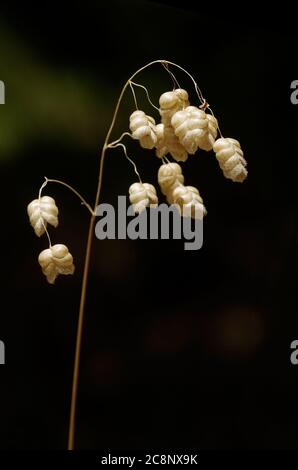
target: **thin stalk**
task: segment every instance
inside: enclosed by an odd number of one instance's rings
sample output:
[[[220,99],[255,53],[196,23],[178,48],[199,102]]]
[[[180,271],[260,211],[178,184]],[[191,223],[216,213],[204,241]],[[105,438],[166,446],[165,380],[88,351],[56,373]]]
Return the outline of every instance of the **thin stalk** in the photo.
[[[57,183],[66,187],[70,190],[81,200],[82,204],[86,206],[90,213],[93,214],[92,208],[91,207],[81,195],[78,191],[76,191],[73,187],[66,183],[62,181],[55,179],[50,179],[46,177],[45,176],[46,181],[45,182],[46,185],[48,182]]]
[[[90,220],[83,274],[78,322],[77,331],[73,378],[69,427],[68,446],[68,450],[74,450],[75,430],[75,423],[77,403],[77,397],[80,363],[82,339],[86,298],[87,286],[89,274],[94,229],[96,217],[96,209],[99,203],[102,185],[103,171],[105,157],[109,142],[110,137],[113,130],[123,96],[127,88],[136,75],[152,65],[157,63],[168,64],[175,66],[186,73],[192,80],[198,95],[200,91],[192,76],[184,69],[177,64],[164,60],[155,60],[138,69],[127,81],[122,89],[115,108],[111,124],[108,130],[101,153],[98,181],[94,207]]]

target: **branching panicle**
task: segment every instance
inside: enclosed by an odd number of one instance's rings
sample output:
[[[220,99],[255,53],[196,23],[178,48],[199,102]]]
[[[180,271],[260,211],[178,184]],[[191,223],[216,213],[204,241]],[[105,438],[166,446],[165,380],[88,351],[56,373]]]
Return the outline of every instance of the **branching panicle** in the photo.
[[[230,138],[223,138],[218,122],[197,83],[191,74],[178,64],[165,60],[155,60],[138,69],[125,83],[118,98],[111,123],[102,148],[99,168],[97,189],[93,209],[75,188],[60,180],[46,178],[39,190],[38,197],[28,205],[27,209],[31,224],[38,236],[46,234],[48,238],[49,248],[42,251],[39,256],[39,262],[49,283],[53,284],[58,274],[74,274],[73,258],[66,245],[60,244],[52,245],[47,225],[58,226],[58,209],[54,199],[49,196],[42,196],[43,189],[49,183],[60,184],[74,193],[91,214],[89,228],[84,266],[76,343],[69,428],[68,449],[74,450],[75,422],[82,336],[86,296],[96,212],[100,199],[102,184],[104,163],[107,149],[122,148],[125,156],[133,166],[139,182],[132,182],[129,187],[129,197],[135,213],[140,213],[147,207],[154,207],[159,203],[155,187],[149,183],[143,183],[135,162],[128,155],[127,149],[122,140],[126,135],[138,141],[143,149],[154,150],[155,154],[162,162],[158,172],[158,182],[162,193],[170,204],[177,204],[181,216],[204,218],[207,212],[198,189],[192,186],[184,186],[184,179],[180,165],[169,160],[168,156],[179,162],[183,162],[200,149],[206,151],[214,150],[217,159],[225,177],[241,183],[247,176],[246,163],[239,142]],[[159,108],[153,104],[148,89],[135,81],[135,77],[149,67],[156,64],[161,65],[171,78],[173,89],[162,93],[159,100]],[[123,97],[128,87],[132,93],[135,109],[132,113],[128,125],[130,132],[126,131],[116,140],[110,141]],[[188,91],[181,88],[178,81],[170,67],[178,69],[192,81],[199,103],[190,105]],[[156,119],[139,109],[135,88],[144,89],[148,102],[156,112]]]

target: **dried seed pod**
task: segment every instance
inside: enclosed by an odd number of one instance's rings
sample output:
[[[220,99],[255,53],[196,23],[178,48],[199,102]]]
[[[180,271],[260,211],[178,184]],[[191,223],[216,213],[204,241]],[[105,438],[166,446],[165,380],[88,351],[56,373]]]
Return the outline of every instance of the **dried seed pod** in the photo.
[[[174,129],[175,134],[179,139],[180,142],[189,154],[194,154],[197,150],[205,135],[208,131],[208,120],[206,115],[204,111],[199,109],[194,106],[189,106],[182,110],[175,113],[171,119],[171,123]]]
[[[65,245],[61,244],[57,244],[47,249],[43,250],[39,255],[38,260],[43,272],[46,276],[47,280],[50,284],[54,284],[56,277],[60,274],[68,275],[69,274],[73,274],[75,269],[73,262],[73,258],[68,249]]]
[[[132,133],[132,137],[140,142],[141,147],[148,149],[152,149],[156,145],[157,139],[155,129],[155,120],[151,117],[146,115],[143,111],[137,110],[131,114],[130,119],[130,129]]]
[[[188,93],[183,89],[175,89],[175,90],[163,93],[160,97],[159,101],[160,107],[160,111],[161,119],[162,123],[166,126],[171,126],[171,119],[174,114],[178,111],[185,108],[185,107],[189,106]]]
[[[206,114],[206,115],[208,122],[208,130],[206,133],[199,142],[199,147],[204,150],[208,151],[212,150],[213,146],[214,143],[217,136],[218,128],[218,122],[216,118],[211,114]]]
[[[30,221],[30,223],[34,229],[35,232],[38,237],[45,233],[45,228],[48,223],[56,228],[58,225],[58,209],[56,205],[55,200],[51,197],[47,196],[43,196],[39,199],[36,199],[29,203],[27,207],[27,211]]]
[[[167,154],[170,153],[173,158],[177,161],[183,161],[183,162],[187,160],[188,156],[187,152],[183,146],[179,141],[178,137],[176,136],[172,127],[170,126],[166,126],[161,123],[156,126],[157,143],[156,144],[156,154],[160,159]]]
[[[216,140],[213,146],[214,151],[217,159],[225,177],[235,182],[243,182],[247,176],[247,172],[246,168],[247,162],[243,157],[243,153],[241,149],[240,144],[237,140],[230,138],[221,138]]]
[[[157,124],[155,128],[157,140],[156,145],[156,155],[160,158],[164,157],[168,152],[168,150],[165,139],[165,127],[163,123]]]
[[[171,203],[177,204],[179,210],[182,216],[202,219],[207,213],[205,206],[197,188],[190,186],[186,186],[180,185],[175,188],[170,196]]]
[[[181,167],[176,163],[167,163],[169,164],[164,164],[160,166],[158,173],[158,182],[161,188],[161,192],[165,195],[172,191],[179,185],[184,183],[184,178]]]
[[[130,186],[129,191],[129,198],[132,205],[135,213],[139,213],[143,211],[147,207],[156,207],[158,203],[158,200],[154,186],[148,183],[135,183]]]

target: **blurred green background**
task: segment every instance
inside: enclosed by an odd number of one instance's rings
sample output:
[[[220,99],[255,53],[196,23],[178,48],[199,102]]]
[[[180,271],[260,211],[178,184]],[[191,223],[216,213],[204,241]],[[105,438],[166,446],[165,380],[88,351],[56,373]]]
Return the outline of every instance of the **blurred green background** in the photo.
[[[37,240],[27,219],[26,205],[36,197],[44,176],[62,179],[74,186],[92,203],[95,195],[100,150],[122,85],[135,70],[152,60],[163,58],[179,63],[194,75],[220,123],[223,134],[240,140],[248,163],[248,179],[241,186],[224,179],[212,152],[189,158],[183,168],[187,183],[198,187],[208,211],[204,226],[204,245],[198,252],[183,251],[183,241],[94,241],[83,344],[77,428],[78,449],[147,448],[248,449],[295,449],[297,436],[296,409],[297,385],[295,368],[290,362],[290,342],[298,337],[295,304],[295,173],[297,110],[290,102],[290,83],[297,78],[293,73],[296,39],[289,23],[251,15],[244,8],[238,17],[200,5],[179,7],[172,2],[121,1],[64,3],[1,4],[0,31],[0,78],[6,85],[6,104],[0,106],[0,155],[2,211],[2,247],[0,339],[5,342],[7,364],[0,367],[0,449],[64,449],[66,444],[76,326],[89,215],[71,193],[59,186],[49,185],[45,193],[54,197],[60,210],[60,227],[50,232],[54,243],[66,243],[75,258],[76,272],[73,277],[58,278],[55,288],[47,284],[37,262],[38,253],[47,246],[45,237]],[[120,149],[109,151],[105,166],[102,202],[116,203],[118,195],[126,194],[136,176]],[[145,181],[156,184],[159,161],[151,151],[141,150],[135,142],[127,141],[127,147]],[[172,88],[171,81],[162,67],[155,66],[138,77],[138,82],[147,86],[156,105],[160,94]],[[126,94],[113,135],[116,139],[128,126],[128,119],[134,107],[130,92]],[[177,73],[178,82],[189,91],[192,103],[198,104],[191,82],[183,74]],[[144,110],[158,118],[139,89],[138,98]]]

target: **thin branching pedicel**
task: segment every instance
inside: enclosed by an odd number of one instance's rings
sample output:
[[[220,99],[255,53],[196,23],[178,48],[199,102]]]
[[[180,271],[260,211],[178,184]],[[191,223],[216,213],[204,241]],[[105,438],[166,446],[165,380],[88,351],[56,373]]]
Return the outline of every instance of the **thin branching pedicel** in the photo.
[[[192,75],[178,64],[164,60],[156,60],[147,64],[135,72],[127,81],[122,89],[102,148],[99,169],[97,189],[93,209],[74,188],[60,180],[46,178],[39,191],[38,198],[32,201],[27,208],[31,224],[37,236],[47,234],[49,247],[40,253],[38,260],[48,282],[52,285],[59,274],[74,274],[73,258],[67,247],[63,244],[52,245],[48,229],[49,224],[56,228],[58,224],[58,210],[55,200],[49,196],[42,196],[42,190],[49,182],[62,185],[74,193],[91,214],[89,228],[83,274],[75,354],[68,442],[68,450],[74,450],[76,406],[79,376],[81,345],[88,278],[96,212],[100,199],[103,175],[104,162],[107,150],[122,147],[125,156],[133,166],[138,181],[131,184],[129,188],[129,198],[135,213],[140,213],[147,207],[155,207],[158,203],[158,196],[155,188],[151,183],[143,182],[134,161],[128,154],[126,146],[123,142],[124,137],[129,136],[134,140],[138,140],[141,147],[155,154],[162,162],[158,172],[158,181],[161,191],[169,204],[176,204],[182,217],[197,217],[201,219],[207,214],[201,195],[196,187],[184,185],[184,178],[181,167],[177,162],[185,162],[189,156],[213,149],[224,176],[235,182],[243,182],[247,175],[246,163],[239,142],[235,139],[223,137],[219,127],[218,121]],[[135,81],[135,77],[154,64],[160,64],[172,80],[173,89],[162,92],[159,101],[159,108],[153,104],[147,88]],[[126,131],[116,140],[110,141],[123,97],[129,87],[132,93],[135,110],[131,113],[128,125],[130,132]],[[185,74],[192,81],[199,103],[190,103],[188,92],[182,88],[170,67],[174,67]],[[148,101],[157,114],[156,119],[150,116],[138,107],[136,88],[145,90]],[[176,162],[171,162],[172,157]]]

